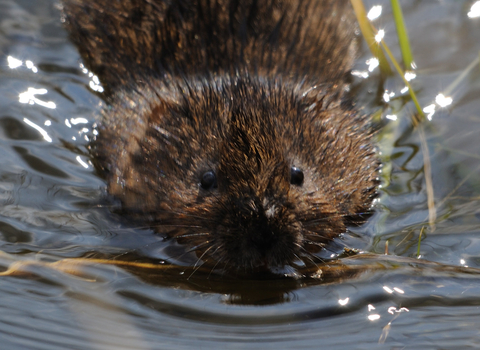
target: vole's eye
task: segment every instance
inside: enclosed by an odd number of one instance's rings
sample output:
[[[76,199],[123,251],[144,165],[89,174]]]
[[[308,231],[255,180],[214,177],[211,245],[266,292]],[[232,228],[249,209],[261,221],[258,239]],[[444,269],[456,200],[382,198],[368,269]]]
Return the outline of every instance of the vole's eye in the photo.
[[[304,178],[304,174],[302,170],[294,166],[292,167],[291,168],[291,176],[290,183],[297,186],[301,186],[303,184]]]
[[[201,187],[206,190],[217,187],[216,175],[215,174],[213,171],[207,171],[202,175],[201,182]]]

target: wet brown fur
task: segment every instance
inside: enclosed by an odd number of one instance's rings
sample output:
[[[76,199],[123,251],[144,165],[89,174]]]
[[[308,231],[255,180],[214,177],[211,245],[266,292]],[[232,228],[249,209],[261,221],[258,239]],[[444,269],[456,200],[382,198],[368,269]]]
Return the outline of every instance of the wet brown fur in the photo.
[[[298,260],[314,260],[316,253],[351,224],[361,224],[376,192],[378,167],[367,119],[356,112],[346,96],[348,88],[347,77],[356,52],[355,29],[349,2],[345,0],[284,1],[280,0],[121,0],[63,0],[65,21],[89,68],[99,75],[107,91],[107,106],[94,148],[94,153],[107,179],[109,192],[120,199],[129,217],[149,222],[158,232],[174,238],[197,251],[200,258],[233,269],[251,269],[289,265]],[[216,174],[218,187],[207,190],[200,186],[201,174],[211,170]],[[306,178],[301,186],[290,184],[290,170],[292,166],[302,169]]]

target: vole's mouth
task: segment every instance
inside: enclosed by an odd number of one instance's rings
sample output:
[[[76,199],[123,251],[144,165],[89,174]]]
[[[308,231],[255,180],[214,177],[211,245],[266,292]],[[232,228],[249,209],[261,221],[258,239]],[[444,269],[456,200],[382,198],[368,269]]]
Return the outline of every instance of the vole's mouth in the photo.
[[[310,274],[308,269],[293,265],[277,266],[270,266],[267,264],[257,266],[246,269],[238,267],[239,268],[231,268],[226,267],[218,272],[222,274],[232,275],[238,277],[244,277],[250,279],[257,279],[262,280],[269,279],[288,278],[292,278],[296,279],[303,278]]]
[[[177,242],[186,246],[194,256],[196,267],[201,266],[207,271],[222,274],[247,275],[262,274],[266,273],[278,276],[295,277],[306,274],[306,271],[314,271],[328,258],[322,253],[333,239],[331,232],[341,231],[338,227],[333,228],[321,221],[322,231],[314,232],[311,225],[304,229],[303,224],[291,216],[278,216],[261,220],[257,217],[250,219],[243,216],[239,219],[233,214],[237,213],[232,210],[229,216],[224,216],[222,224],[209,228],[200,226],[195,228],[190,232],[189,228],[177,232]]]
[[[202,256],[203,267],[212,272],[217,272],[221,274],[232,274],[238,276],[245,276],[251,278],[302,278],[319,268],[317,267],[323,263],[322,259],[315,260],[313,256],[306,256],[293,254],[296,258],[294,259],[280,260],[276,257],[263,256],[254,258],[250,255],[249,259],[244,256],[240,256],[241,252],[237,251],[235,252],[229,252],[230,258],[223,256],[208,255],[201,252],[197,252],[198,257]],[[232,257],[236,253],[237,261]]]

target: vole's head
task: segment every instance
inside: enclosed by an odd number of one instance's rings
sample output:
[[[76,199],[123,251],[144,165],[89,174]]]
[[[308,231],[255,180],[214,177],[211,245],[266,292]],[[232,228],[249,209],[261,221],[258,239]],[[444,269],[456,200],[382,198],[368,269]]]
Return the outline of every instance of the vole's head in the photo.
[[[320,250],[335,237],[345,231],[348,224],[362,222],[361,216],[369,210],[376,189],[378,164],[364,120],[339,102],[341,90],[333,87],[316,87],[306,91],[300,87],[239,79],[232,81],[198,82],[182,88],[157,89],[158,97],[146,96],[147,103],[124,99],[124,103],[132,105],[129,112],[114,106],[99,139],[105,157],[109,166],[109,191],[121,199],[126,211],[152,223],[158,232],[168,235],[196,250],[199,258],[235,270],[252,270],[290,265],[298,260],[312,261]],[[118,139],[118,131],[112,132],[110,127],[124,127],[126,138]]]

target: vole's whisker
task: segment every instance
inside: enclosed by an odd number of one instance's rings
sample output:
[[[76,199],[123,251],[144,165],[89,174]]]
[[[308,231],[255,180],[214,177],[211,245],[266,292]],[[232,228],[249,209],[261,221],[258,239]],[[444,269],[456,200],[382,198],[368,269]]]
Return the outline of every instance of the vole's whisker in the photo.
[[[161,223],[163,224],[157,224],[150,226],[153,228],[167,227],[182,228],[202,228],[203,226],[198,225],[194,225],[176,224],[165,224]]]
[[[215,264],[210,271],[210,272],[207,278],[210,278],[211,275],[216,268],[222,261],[223,260],[221,256],[220,259],[217,260]],[[214,255],[220,247],[217,247],[217,248],[212,255]]]
[[[320,248],[325,248],[325,243],[321,243],[305,239],[304,238],[303,243],[307,245],[311,245],[316,246]]]
[[[188,233],[176,235],[174,237],[178,239],[179,238],[187,238],[200,237],[202,236],[207,237],[211,236],[211,233],[207,232],[196,232],[194,233]]]
[[[306,258],[318,268],[318,265],[316,261],[313,259],[317,258],[309,252],[301,245],[297,243],[295,245],[298,247],[302,254],[301,257],[299,255],[295,254],[294,254],[296,258],[303,261],[302,257],[303,258]]]
[[[184,255],[195,251],[200,249],[201,248],[210,244],[210,242],[208,241],[206,241],[199,244],[189,248],[190,249],[185,250],[183,254],[182,254],[178,256],[182,256]]]
[[[202,254],[197,260],[193,267],[193,270],[189,277],[186,279],[188,280],[192,277],[195,272],[199,270],[198,269],[203,265],[199,265],[200,261],[202,261],[202,259],[208,252],[210,250],[214,247],[212,246],[209,247],[209,248],[205,250]]]

